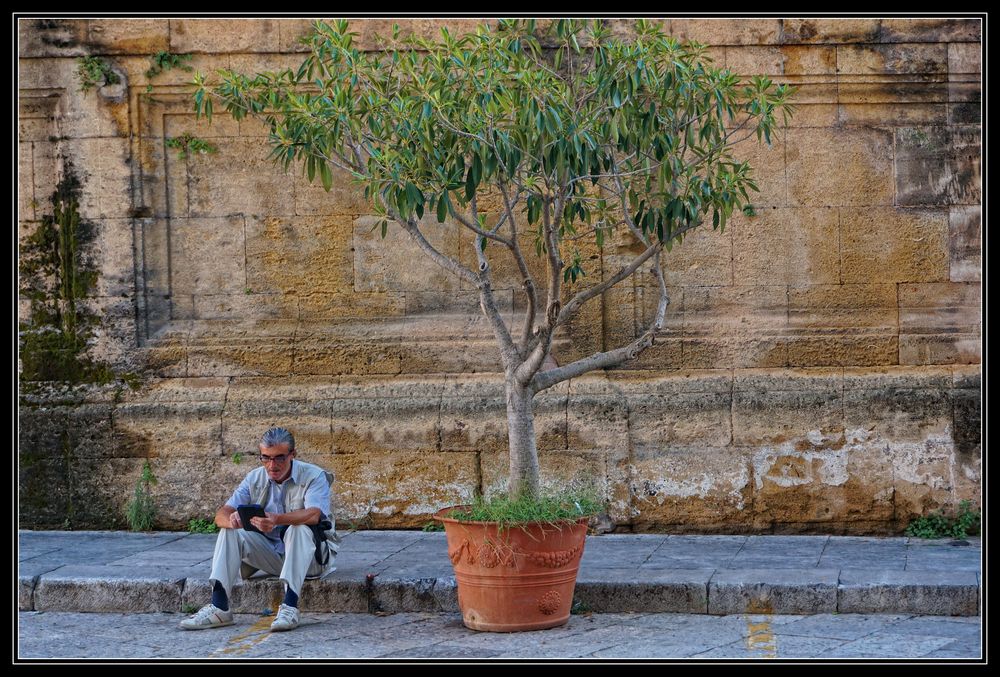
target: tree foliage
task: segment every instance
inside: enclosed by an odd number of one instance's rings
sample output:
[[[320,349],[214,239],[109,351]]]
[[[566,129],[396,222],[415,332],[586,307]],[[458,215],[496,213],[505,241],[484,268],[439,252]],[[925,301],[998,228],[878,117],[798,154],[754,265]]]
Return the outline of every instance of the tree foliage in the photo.
[[[311,51],[298,69],[245,75],[222,69],[215,81],[196,75],[194,101],[197,114],[211,117],[216,103],[238,119],[253,115],[267,123],[272,158],[286,168],[299,163],[311,182],[318,178],[329,191],[338,167],[362,185],[386,235],[389,222],[396,222],[440,265],[475,285],[499,343],[508,385],[524,389],[529,395],[590,370],[617,365],[652,345],[669,303],[660,254],[704,222],[722,230],[734,211],[746,208],[756,187],[749,164],[734,157],[733,146],[751,136],[770,144],[781,118],[787,123],[793,89],[758,76],[743,82],[731,71],[714,66],[704,45],[677,41],[652,22],[636,21],[633,39],[617,39],[603,23],[559,19],[543,27],[530,20],[508,20],[456,37],[443,28],[438,40],[402,36],[398,26],[376,51],[360,50],[346,21],[318,22],[305,42]],[[581,306],[649,264],[661,293],[653,323],[634,343],[545,372],[540,369],[557,328],[566,324]],[[483,251],[490,242],[509,250],[522,276],[528,307],[519,334],[504,324],[493,300],[490,265]],[[620,231],[641,246],[633,262],[587,286],[579,256],[571,255],[571,244],[587,236],[601,246]],[[476,234],[478,268],[470,268],[434,248],[423,234],[434,222],[458,224]],[[548,276],[542,281],[533,279],[520,243],[533,241],[535,254],[545,259]],[[485,192],[502,199],[502,213],[490,227],[478,204]],[[573,296],[562,285],[573,282]]]

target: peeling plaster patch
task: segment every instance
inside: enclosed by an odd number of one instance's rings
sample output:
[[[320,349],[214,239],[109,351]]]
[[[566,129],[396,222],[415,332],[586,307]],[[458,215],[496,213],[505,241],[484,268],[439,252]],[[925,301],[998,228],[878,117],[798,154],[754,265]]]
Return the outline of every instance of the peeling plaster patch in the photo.
[[[951,488],[946,478],[934,471],[942,469],[943,464],[951,465],[947,445],[950,440],[942,440],[935,438],[931,438],[921,443],[902,443],[891,445],[891,460],[894,476],[899,480],[918,485],[922,485],[934,490],[946,489]]]
[[[846,444],[857,444],[868,441],[875,427],[871,428],[845,429],[844,433]]]
[[[817,481],[827,486],[841,486],[848,481],[848,449],[826,450],[820,452],[796,451],[794,442],[788,442],[781,445],[777,450],[769,448],[762,449],[754,455],[755,485],[757,490],[761,490],[765,478],[779,486],[790,487],[811,484]]]
[[[749,484],[751,480],[749,469],[745,465],[734,483],[733,488],[729,495],[735,499],[736,507],[740,510],[745,509],[744,494],[744,490]]]

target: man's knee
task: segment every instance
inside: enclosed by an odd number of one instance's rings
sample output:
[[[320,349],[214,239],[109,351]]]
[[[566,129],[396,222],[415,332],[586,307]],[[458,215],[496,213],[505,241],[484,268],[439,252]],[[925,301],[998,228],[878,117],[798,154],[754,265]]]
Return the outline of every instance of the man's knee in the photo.
[[[289,525],[284,534],[283,539],[286,543],[298,538],[299,539],[304,539],[307,537],[311,542],[312,538],[312,529],[307,525]]]

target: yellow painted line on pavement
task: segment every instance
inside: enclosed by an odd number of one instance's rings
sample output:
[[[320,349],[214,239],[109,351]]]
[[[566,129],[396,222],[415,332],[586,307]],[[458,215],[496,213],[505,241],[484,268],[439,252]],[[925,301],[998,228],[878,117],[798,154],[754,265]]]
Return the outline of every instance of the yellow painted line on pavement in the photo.
[[[266,640],[270,635],[270,626],[276,616],[276,611],[274,616],[262,616],[245,631],[233,637],[228,641],[226,646],[213,652],[209,657],[227,657],[238,656],[246,653]],[[272,608],[277,609],[283,597],[280,593],[276,593],[272,600]]]

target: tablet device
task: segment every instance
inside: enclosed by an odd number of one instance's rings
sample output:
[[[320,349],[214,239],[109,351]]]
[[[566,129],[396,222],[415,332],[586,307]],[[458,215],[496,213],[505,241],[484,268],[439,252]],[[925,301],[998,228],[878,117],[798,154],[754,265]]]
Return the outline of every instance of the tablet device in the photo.
[[[243,529],[259,533],[264,533],[252,525],[250,521],[252,517],[266,517],[264,508],[258,504],[246,504],[238,506],[237,510],[239,514]]]

